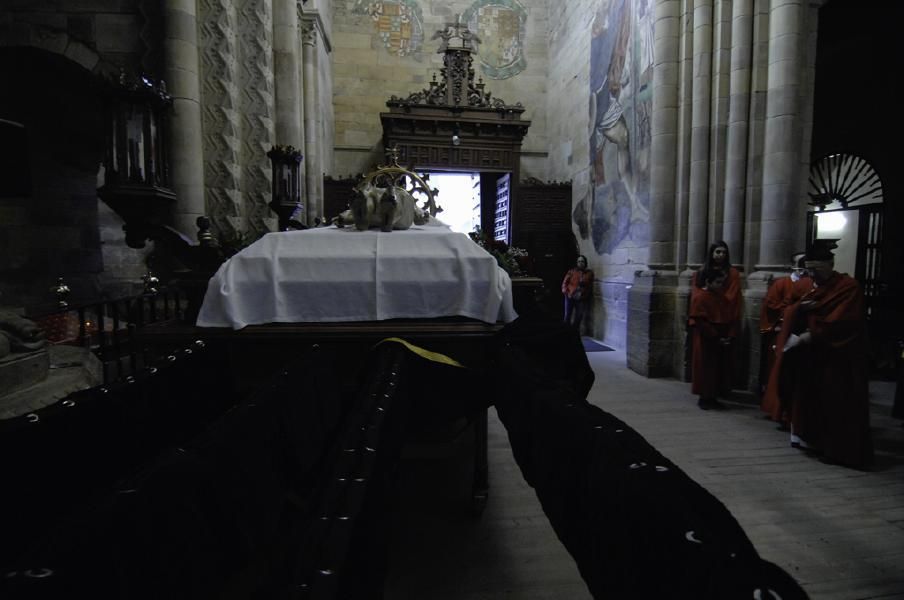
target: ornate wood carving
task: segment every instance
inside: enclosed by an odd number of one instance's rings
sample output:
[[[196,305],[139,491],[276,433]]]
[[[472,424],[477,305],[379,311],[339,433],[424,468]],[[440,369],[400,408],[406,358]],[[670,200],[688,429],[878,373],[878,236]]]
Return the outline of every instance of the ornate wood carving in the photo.
[[[387,103],[390,112],[381,113],[385,148],[398,147],[401,162],[419,168],[433,168],[475,171],[511,171],[516,182],[519,169],[521,143],[531,123],[520,118],[524,110],[520,103],[509,105],[486,90],[482,80],[474,81],[473,56],[474,44],[479,41],[458,18],[433,36],[442,39],[440,51],[445,54],[439,82],[434,75],[429,87],[402,98],[393,95]]]
[[[122,71],[117,79],[103,81],[106,124],[104,167],[104,184],[96,192],[125,222],[126,242],[132,248],[142,248],[154,227],[167,221],[175,200],[175,193],[169,188],[169,160],[166,154],[169,112],[173,103],[162,82],[158,83],[145,76],[132,77]]]
[[[324,176],[324,183],[323,214],[327,222],[349,207],[352,199],[352,191],[355,186],[363,180],[363,174],[351,175],[346,178],[334,178],[330,176]]]
[[[272,164],[271,174],[272,187],[270,207],[278,218],[278,231],[285,231],[290,227],[294,229],[303,228],[299,217],[302,211],[301,196],[300,165],[303,157],[301,153],[292,146],[275,146],[266,153]]]
[[[519,187],[518,208],[513,225],[513,244],[526,249],[532,260],[534,273],[542,279],[548,292],[547,307],[551,310],[558,310],[561,297],[558,292],[562,277],[573,264],[577,254],[576,242],[571,228],[572,182],[543,182],[533,177],[521,182]]]

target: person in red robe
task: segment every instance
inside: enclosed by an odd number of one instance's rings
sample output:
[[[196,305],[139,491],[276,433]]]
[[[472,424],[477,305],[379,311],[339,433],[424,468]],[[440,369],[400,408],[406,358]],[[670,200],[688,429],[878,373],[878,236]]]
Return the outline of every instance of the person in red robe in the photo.
[[[740,274],[730,263],[729,249],[724,241],[718,241],[710,246],[706,262],[695,275],[691,291],[688,323],[692,340],[692,393],[698,396],[698,406],[704,410],[725,408],[717,398],[727,396],[731,389],[734,347],[740,332],[741,314]]]
[[[863,295],[858,283],[848,275],[834,271],[833,240],[816,240],[807,254],[805,264],[812,278],[812,287],[802,298],[786,309],[784,319],[787,326],[780,332],[778,343],[782,345],[776,362],[782,380],[780,393],[791,395],[791,442],[793,446],[821,453],[827,460],[856,468],[866,468],[873,460],[873,450],[869,414],[867,347]]]
[[[593,270],[588,268],[587,256],[579,255],[576,260],[576,265],[567,272],[563,280],[561,288],[564,298],[564,322],[580,331],[581,322],[591,300],[593,291],[594,274]]]
[[[796,301],[811,288],[812,283],[804,266],[804,253],[795,253],[791,259],[792,270],[789,276],[777,278],[771,284],[763,301],[759,326],[761,337],[761,358],[760,381],[764,389],[760,407],[770,419],[781,424],[780,429],[787,430],[789,421],[788,402],[783,403],[779,397],[777,372],[774,368],[776,356],[776,339],[782,328],[784,310]]]

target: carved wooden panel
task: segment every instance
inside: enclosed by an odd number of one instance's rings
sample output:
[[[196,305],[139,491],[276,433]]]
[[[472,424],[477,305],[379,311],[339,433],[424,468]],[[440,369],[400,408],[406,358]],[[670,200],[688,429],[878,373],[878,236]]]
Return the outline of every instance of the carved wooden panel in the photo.
[[[496,171],[513,171],[517,169],[516,159],[519,155],[511,148],[469,148],[457,147],[447,144],[443,145],[423,144],[403,142],[395,142],[400,152],[400,163],[405,164],[413,164],[420,168],[428,168],[432,167],[447,168],[465,171],[491,170]]]
[[[354,177],[339,179],[334,179],[328,176],[324,178],[323,213],[325,219],[329,220],[336,216],[341,212],[347,209],[352,198],[352,190],[356,184],[362,180],[363,176],[359,175],[358,177]]]
[[[510,181],[511,177],[508,173],[500,177],[497,182],[494,217],[494,222],[493,239],[499,241],[510,243],[510,202],[511,198]]]
[[[544,285],[549,292],[550,307],[558,310],[560,285],[565,273],[573,264],[577,252],[571,227],[572,187],[570,183],[545,183],[532,179],[521,183],[518,188],[517,207],[513,220],[512,229],[513,244],[527,250],[532,262],[534,273],[544,281]]]
[[[518,199],[518,212],[516,228],[526,231],[531,230],[566,229],[570,231],[571,217],[571,199],[572,189],[570,184],[545,184],[533,181],[521,182]]]

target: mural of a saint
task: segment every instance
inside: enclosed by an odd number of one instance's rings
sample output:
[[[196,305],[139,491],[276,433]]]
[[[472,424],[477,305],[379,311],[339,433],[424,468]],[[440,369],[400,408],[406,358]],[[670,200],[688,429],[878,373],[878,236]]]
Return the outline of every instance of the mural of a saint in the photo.
[[[645,244],[648,238],[648,160],[649,134],[648,119],[651,97],[647,88],[652,71],[651,17],[647,0],[602,0],[594,17],[591,41],[590,104],[590,147],[592,198],[590,231],[596,251],[601,254],[612,253],[624,240],[631,239],[637,244]]]

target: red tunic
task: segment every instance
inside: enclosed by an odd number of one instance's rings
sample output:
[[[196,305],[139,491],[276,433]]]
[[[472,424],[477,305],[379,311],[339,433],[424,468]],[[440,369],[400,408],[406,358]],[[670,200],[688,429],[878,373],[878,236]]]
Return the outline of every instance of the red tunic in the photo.
[[[594,275],[593,270],[589,269],[581,270],[575,267],[570,269],[566,274],[563,280],[561,288],[563,295],[569,298],[573,298],[579,289],[580,293],[576,299],[583,300],[589,300],[592,294]]]
[[[760,408],[776,421],[785,421],[788,416],[783,409],[779,396],[777,378],[771,377],[777,372],[774,368],[776,357],[775,349],[777,336],[776,327],[782,326],[784,310],[803,296],[813,286],[810,278],[804,277],[795,282],[789,276],[774,279],[768,290],[763,302],[759,327],[762,343],[760,382],[766,385]]]
[[[822,450],[827,458],[849,466],[862,467],[872,462],[873,450],[869,421],[867,349],[863,309],[863,295],[857,282],[846,274],[834,273],[831,278],[786,309],[784,320],[787,325],[778,336],[776,368],[779,372],[779,391],[792,397],[791,415],[792,431],[810,446]],[[813,337],[810,343],[797,346],[786,353],[781,350],[791,332],[798,333],[805,328]]]
[[[724,281],[722,289],[714,292],[696,286],[696,277],[691,293],[688,323],[691,329],[692,341],[692,393],[703,398],[714,398],[727,395],[731,388],[733,368],[733,344],[728,346],[722,344],[721,338],[737,339],[739,333],[741,317],[741,300],[740,277],[738,271],[732,267]]]

